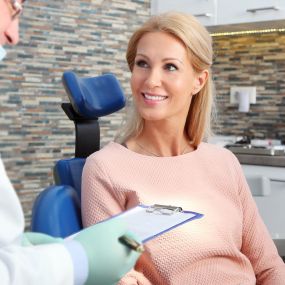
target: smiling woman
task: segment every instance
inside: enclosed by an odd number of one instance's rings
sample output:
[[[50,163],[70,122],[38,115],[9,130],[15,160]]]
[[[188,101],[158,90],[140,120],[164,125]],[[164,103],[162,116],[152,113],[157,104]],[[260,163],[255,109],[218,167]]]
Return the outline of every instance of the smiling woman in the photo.
[[[193,16],[180,13],[173,12],[152,17],[133,34],[129,42],[126,56],[131,73],[132,109],[124,130],[120,130],[117,142],[112,142],[88,158],[84,167],[82,181],[82,213],[84,226],[89,226],[141,203],[173,205],[204,214],[204,219],[186,224],[147,243],[145,252],[139,260],[134,270],[121,279],[119,285],[134,284],[146,285],[207,284],[265,284],[284,285],[285,275],[285,267],[258,212],[240,165],[235,156],[228,150],[205,142],[210,132],[211,115],[213,98],[211,72],[212,56],[212,46],[210,34]]]
[[[145,125],[160,122],[162,125],[167,118],[168,122],[173,121],[173,125],[177,129],[182,127],[182,132],[193,96],[203,87],[208,75],[208,71],[206,70],[196,74],[192,66],[186,49],[182,42],[173,36],[163,32],[152,32],[144,35],[138,43],[134,66],[132,71],[131,86],[135,104],[138,111],[141,116],[145,121]]]
[[[120,134],[119,141],[123,142],[132,137],[138,137],[145,122],[137,108],[139,107],[134,90],[138,77],[142,78],[139,69],[144,67],[146,70],[143,74],[148,77],[146,82],[148,91],[162,91],[166,86],[171,88],[177,95],[175,96],[181,96],[181,88],[185,88],[184,92],[189,92],[184,98],[188,100],[185,107],[185,112],[188,104],[187,116],[183,115],[186,121],[177,123],[180,127],[180,131],[186,136],[179,147],[183,146],[187,143],[191,145],[195,148],[200,142],[211,134],[211,111],[213,108],[213,97],[211,72],[210,67],[212,63],[212,57],[211,38],[205,28],[196,21],[194,17],[187,17],[187,15],[180,14],[172,17],[153,17],[141,28],[136,31],[130,39],[126,56],[129,67],[132,72],[132,77],[131,84],[134,98],[136,103],[136,107],[131,114],[126,123],[125,129]],[[161,60],[161,70],[165,73],[159,73],[158,66],[158,60]],[[169,96],[163,100],[173,101],[173,97]],[[156,86],[151,86],[148,84],[161,84],[160,89]],[[190,91],[188,84],[195,84]],[[172,155],[176,153],[170,153],[167,155]]]

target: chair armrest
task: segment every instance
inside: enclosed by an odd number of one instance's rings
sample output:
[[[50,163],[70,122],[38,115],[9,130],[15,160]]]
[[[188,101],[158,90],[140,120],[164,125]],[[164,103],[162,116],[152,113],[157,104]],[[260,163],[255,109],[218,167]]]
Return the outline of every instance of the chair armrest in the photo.
[[[31,230],[35,232],[39,232],[51,235],[51,236],[64,238],[82,229],[81,215],[80,202],[78,195],[74,189],[70,186],[64,185],[59,185],[57,186],[51,186],[42,191],[36,199],[32,211],[32,215]]]

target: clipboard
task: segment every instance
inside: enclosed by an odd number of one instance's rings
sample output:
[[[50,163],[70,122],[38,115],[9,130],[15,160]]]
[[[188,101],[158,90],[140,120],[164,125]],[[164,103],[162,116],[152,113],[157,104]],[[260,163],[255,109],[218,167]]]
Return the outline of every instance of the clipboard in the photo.
[[[203,214],[191,211],[184,211],[181,207],[162,205],[157,204],[150,206],[139,204],[139,205],[120,214],[112,218],[118,218],[122,219],[127,225],[128,229],[141,239],[143,244],[173,229],[186,223],[203,217]]]

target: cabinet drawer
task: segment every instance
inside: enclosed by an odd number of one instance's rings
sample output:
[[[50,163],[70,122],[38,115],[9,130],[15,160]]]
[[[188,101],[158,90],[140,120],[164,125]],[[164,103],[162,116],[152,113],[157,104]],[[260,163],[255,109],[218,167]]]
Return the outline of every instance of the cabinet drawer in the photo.
[[[217,17],[217,21],[219,25],[233,24],[237,23],[241,23],[258,22],[276,20],[285,19],[285,0],[268,0],[236,1],[222,0],[218,0]]]
[[[242,164],[241,166],[246,177],[259,175],[257,176],[263,176],[269,178],[270,180],[277,181],[285,181],[285,167],[266,166],[256,165]]]
[[[251,191],[261,217],[263,220],[269,232],[277,247],[280,256],[285,256],[285,206],[284,208],[285,200],[285,167],[254,166],[256,165],[242,165],[243,170],[248,182],[252,182],[253,177],[259,178],[261,179],[259,184],[251,185]],[[262,178],[266,178],[264,182]],[[254,186],[257,188],[253,189]]]
[[[266,196],[255,196],[254,199],[258,208],[260,214],[271,236],[275,241],[280,255],[285,257],[285,209],[284,205],[285,201],[285,182],[279,181],[271,181],[271,191],[270,195]]]
[[[217,16],[216,18],[217,13],[216,9],[218,8],[216,4],[217,0],[152,0],[151,3],[151,10],[152,14],[158,14],[169,11],[179,11],[192,14],[204,25],[208,26],[217,24]]]

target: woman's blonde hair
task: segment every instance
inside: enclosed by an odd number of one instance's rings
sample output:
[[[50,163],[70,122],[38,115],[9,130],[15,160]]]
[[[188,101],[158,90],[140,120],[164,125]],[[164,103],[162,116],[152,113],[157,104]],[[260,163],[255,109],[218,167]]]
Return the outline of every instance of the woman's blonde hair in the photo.
[[[193,145],[197,147],[202,140],[207,138],[211,133],[211,116],[214,99],[212,78],[211,77],[211,69],[213,54],[211,37],[206,29],[191,15],[178,12],[170,12],[158,15],[152,17],[139,28],[133,34],[129,41],[126,56],[127,61],[130,71],[133,70],[137,49],[138,42],[146,33],[153,32],[165,32],[174,36],[184,44],[189,53],[194,72],[199,73],[206,69],[210,73],[207,81],[201,90],[193,96],[186,121],[185,128],[185,132]],[[120,137],[116,140],[123,142],[131,137],[139,135],[143,128],[144,121],[134,106],[132,111],[127,119],[123,128],[120,132]]]

